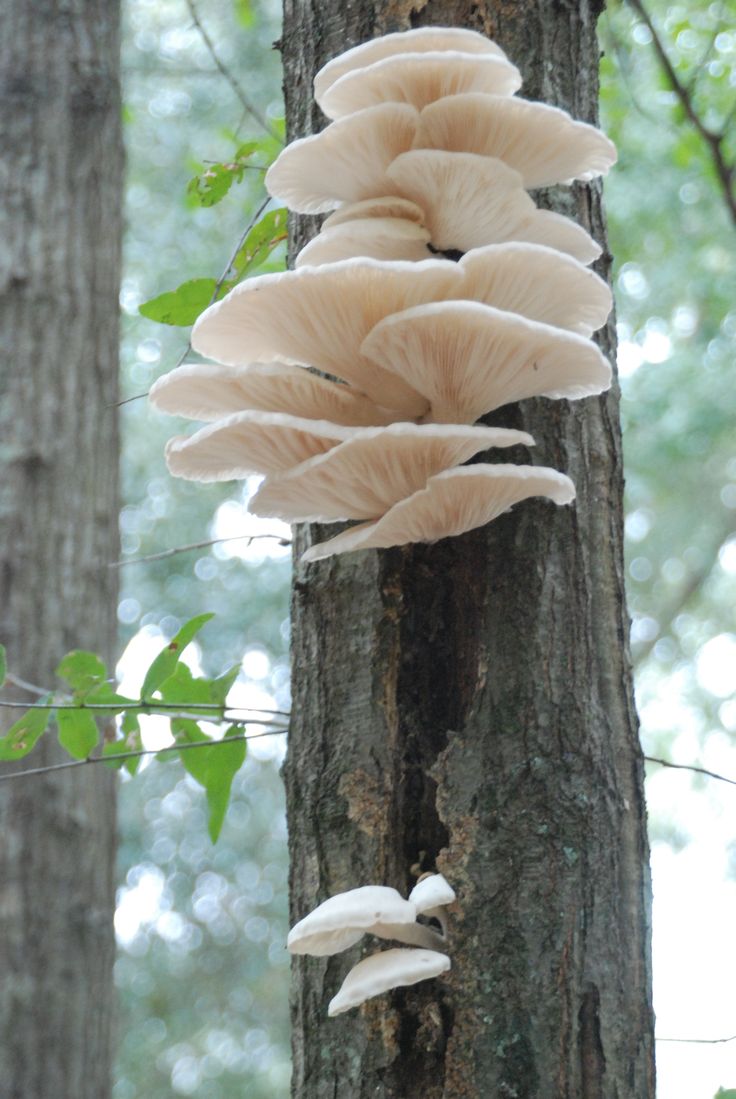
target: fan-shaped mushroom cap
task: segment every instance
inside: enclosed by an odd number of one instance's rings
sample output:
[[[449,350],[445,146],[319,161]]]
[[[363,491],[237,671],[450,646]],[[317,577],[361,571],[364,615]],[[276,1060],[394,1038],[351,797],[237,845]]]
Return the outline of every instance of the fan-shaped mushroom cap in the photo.
[[[507,311],[519,313],[530,319],[575,331],[587,336],[604,325],[612,307],[611,292],[607,284],[597,275],[567,254],[544,246],[515,241],[474,249],[463,256],[458,264],[466,276],[468,284],[463,296]]]
[[[446,97],[428,105],[421,113],[414,142],[416,149],[435,149],[471,153],[498,158],[520,173],[527,188],[536,188],[577,179],[588,180],[606,173],[616,161],[616,147],[600,130],[586,123],[575,121],[564,110],[541,103],[505,96],[470,93]]]
[[[442,874],[427,874],[418,881],[409,895],[409,901],[414,903],[418,914],[429,913],[438,908],[452,903],[456,898],[456,894]]]
[[[442,937],[425,925],[416,923],[417,908],[414,904],[403,899],[395,889],[383,886],[364,886],[329,898],[295,925],[287,937],[287,948],[291,953],[324,956],[332,955],[353,946],[366,932],[380,937],[431,948],[444,945]]]
[[[424,225],[424,214],[422,208],[415,203],[397,196],[387,196],[383,197],[372,198],[340,207],[327,217],[322,224],[322,230],[329,229],[351,221],[370,219],[384,219],[391,218],[408,220],[420,225]]]
[[[375,326],[363,342],[361,351],[384,367],[396,371],[429,400],[431,409],[425,418],[427,422],[470,423],[501,405],[534,396],[574,399],[600,393],[610,385],[611,366],[594,343],[576,334],[472,301],[447,301],[415,307],[389,316]]]
[[[348,519],[371,519],[382,515],[397,502],[425,486],[429,477],[449,467],[458,465],[486,448],[534,444],[531,436],[522,432],[498,428],[398,423],[385,428],[363,429],[328,453],[309,460],[280,476],[268,478],[250,502],[249,510],[259,516],[278,516],[290,522],[318,521],[325,522]]]
[[[582,226],[561,214],[552,211],[535,209],[533,213],[514,227],[513,238],[521,242],[535,243],[567,253],[584,265],[594,262],[602,253],[601,247]]]
[[[437,52],[395,54],[361,68],[352,70],[335,80],[316,101],[330,119],[338,119],[379,103],[408,103],[419,109],[440,98],[466,92],[511,95],[521,87],[521,77],[517,68],[506,59],[490,54],[470,54],[457,51],[435,51]]]
[[[416,150],[397,156],[386,172],[399,193],[423,208],[433,247],[441,251],[455,250],[466,252],[472,248],[513,238],[514,227],[536,213],[534,203],[524,190],[520,175],[500,160],[473,154],[451,153],[435,150]]]
[[[451,962],[448,956],[437,951],[424,949],[391,949],[367,957],[350,970],[337,994],[329,1003],[328,1015],[332,1017],[358,1006],[368,999],[397,987],[412,985],[426,979],[433,978],[450,969]]]
[[[361,44],[346,51],[323,66],[316,75],[314,81],[314,92],[317,103],[329,86],[346,73],[372,64],[395,54],[435,52],[451,50],[469,54],[486,54],[506,59],[506,55],[498,45],[477,32],[459,28],[429,27],[385,35]]]
[[[272,362],[233,366],[217,364],[186,364],[169,372],[154,383],[149,393],[150,402],[162,412],[207,421],[215,421],[239,411],[251,410],[282,413],[309,419],[325,420],[345,426],[369,426],[390,423],[393,417],[352,387],[323,379],[301,367]]]
[[[254,474],[278,473],[332,447],[350,437],[354,429],[322,421],[313,421],[276,413],[245,411],[208,426],[187,437],[181,436],[170,439],[166,448],[166,460],[171,474],[188,479],[207,482],[238,479]]]
[[[331,210],[343,202],[351,203],[372,196],[390,193],[391,187],[384,172],[397,155],[410,149],[418,121],[418,111],[407,104],[385,103],[358,112],[329,126],[318,134],[293,141],[281,152],[266,174],[265,184],[268,191],[296,211],[315,214]]]
[[[323,228],[301,251],[295,263],[296,268],[308,265],[315,266],[355,257],[369,257],[382,260],[395,260],[415,262],[432,258],[427,246],[430,236],[429,231],[414,221],[398,218],[367,218],[363,220],[353,220],[327,229]]]
[[[447,470],[431,478],[425,488],[396,504],[377,522],[360,524],[326,541],[310,547],[302,556],[303,562],[313,562],[335,554],[370,548],[381,548],[419,542],[434,542],[446,537],[458,535],[484,525],[522,500],[535,496],[544,496],[561,505],[574,500],[575,490],[569,478],[555,470],[542,467],[479,464]]]
[[[204,312],[197,321],[190,336],[193,348],[204,356],[232,364],[276,359],[307,364],[350,382],[376,402],[399,413],[395,418],[413,418],[424,414],[428,404],[406,382],[362,356],[359,349],[364,337],[382,317],[417,303],[445,298],[458,292],[464,277],[455,264],[436,259],[415,263],[383,263],[370,259],[353,259],[337,263],[248,279]]]

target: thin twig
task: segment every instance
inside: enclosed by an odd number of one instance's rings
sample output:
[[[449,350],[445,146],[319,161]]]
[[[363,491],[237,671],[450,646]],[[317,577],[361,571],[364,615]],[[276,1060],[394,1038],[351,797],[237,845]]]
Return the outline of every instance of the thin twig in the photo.
[[[677,764],[661,758],[643,756],[646,761],[658,764],[667,768],[685,770],[704,775],[724,782],[736,786],[736,780],[727,777],[704,768],[692,765]]]
[[[628,0],[629,4],[648,28],[652,36],[652,43],[661,65],[686,115],[709,149],[732,221],[736,224],[736,196],[732,188],[734,169],[726,161],[724,153],[724,132],[717,132],[708,128],[694,107],[690,89],[683,84],[678,75],[649,14],[640,0]]]
[[[249,234],[257,223],[261,215],[271,201],[271,197],[267,196],[260,205],[244,230],[237,243],[221,274],[217,280],[207,308],[217,300],[220,291],[233,265],[238,254]],[[192,349],[190,340],[188,340],[186,346],[171,370],[177,369],[182,365]],[[148,391],[119,401],[116,406],[119,407],[148,396]]]
[[[258,107],[249,98],[237,80],[222,61],[217,52],[213,42],[200,20],[194,0],[186,0],[192,20],[200,35],[215,65],[220,72],[230,85],[244,109],[251,115],[267,133],[281,143],[281,138]]]
[[[143,713],[161,713],[165,711],[175,711],[174,717],[183,710],[196,711],[202,716],[201,710],[214,715],[232,713],[252,713],[283,717],[290,717],[288,712],[266,708],[208,703],[192,701],[175,704],[157,701],[132,700],[127,704],[121,702],[101,703],[77,703],[55,702],[29,704],[24,702],[0,700],[0,707],[13,709],[20,708],[27,710],[42,709],[109,712],[136,711]],[[241,721],[247,719],[241,718],[227,718],[223,716],[220,720]]]
[[[276,534],[257,534],[249,535],[232,536],[202,541],[173,548],[153,554],[125,559],[110,563],[108,568],[118,568],[129,564],[149,562],[167,559],[180,553],[204,548],[221,543],[237,540],[247,539],[249,545],[253,540],[270,538],[277,540],[280,545],[287,546],[291,544],[291,540]]]
[[[8,671],[6,675],[6,681],[20,688],[38,696],[44,696],[49,694],[49,691],[36,685],[31,683]]]
[[[702,1044],[719,1044],[728,1043],[736,1040],[736,1034],[726,1038],[710,1039],[680,1038],[656,1038],[655,1040],[659,1042],[672,1042],[679,1043]]]
[[[0,782],[8,780],[75,768],[92,764],[111,762],[162,754],[166,752],[186,750],[202,747],[211,747],[229,743],[259,739],[288,732],[284,727],[255,734],[245,734],[238,736],[227,737],[217,740],[207,740],[183,743],[173,743],[168,747],[156,749],[143,749],[92,757],[80,760],[74,760],[0,775]]]

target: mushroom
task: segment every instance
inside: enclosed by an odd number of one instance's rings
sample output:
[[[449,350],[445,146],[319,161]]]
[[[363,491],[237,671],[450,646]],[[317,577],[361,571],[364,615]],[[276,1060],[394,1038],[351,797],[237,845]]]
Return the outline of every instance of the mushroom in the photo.
[[[438,976],[451,968],[451,962],[449,956],[430,949],[401,949],[397,948],[381,952],[365,958],[350,970],[337,994],[328,1004],[328,1015],[332,1017],[358,1006],[373,997],[398,987],[408,986]]]
[[[558,471],[544,467],[478,464],[447,470],[429,479],[425,488],[396,504],[377,522],[362,523],[324,542],[313,545],[303,554],[301,560],[307,564],[335,554],[370,548],[381,548],[420,542],[434,542],[446,537],[458,535],[484,525],[522,500],[535,496],[545,496],[557,504],[567,504],[575,498],[574,485],[568,477]]]
[[[442,937],[426,926],[416,922],[417,910],[413,903],[402,898],[398,891],[390,887],[370,885],[361,887],[330,897],[296,924],[288,934],[287,949],[292,953],[319,956],[333,955],[352,946],[368,933],[378,937],[431,948],[444,945]]]
[[[437,920],[441,928],[443,937],[447,938],[447,921],[445,907],[456,900],[456,894],[444,877],[440,874],[434,873],[428,873],[422,875],[410,893],[408,899],[415,905],[418,914]]]
[[[478,32],[459,28],[435,27],[426,27],[404,32],[397,32],[370,40],[344,52],[324,65],[314,77],[314,92],[317,103],[334,82],[346,73],[369,65],[395,54],[434,52],[452,50],[468,54],[487,54],[507,60],[505,53],[498,45]]]
[[[414,143],[415,148],[471,153],[498,158],[520,173],[526,188],[536,188],[576,180],[588,180],[606,173],[616,161],[615,145],[600,130],[584,122],[574,121],[567,112],[555,107],[514,97],[470,93],[445,97],[425,107],[419,117]]]
[[[396,54],[347,72],[332,83],[316,100],[327,118],[339,119],[380,103],[407,103],[419,109],[440,98],[466,92],[511,95],[519,89],[522,82],[519,70],[505,58],[491,54],[469,53],[453,50],[442,50],[429,52]]]
[[[277,197],[295,211],[316,214],[331,210],[343,202],[351,203],[367,197],[386,194],[390,189],[385,172],[395,157],[411,148],[418,120],[417,110],[408,104],[385,103],[360,111],[327,127],[318,134],[295,140],[282,151],[266,173],[265,186],[270,194]]]
[[[548,210],[534,209],[536,210],[514,228],[513,239],[518,241],[540,244],[568,254],[584,265],[589,265],[601,256],[602,250],[600,246],[583,227],[564,215]]]
[[[186,364],[167,373],[156,381],[149,392],[149,398],[154,407],[166,413],[207,421],[215,421],[239,411],[250,410],[285,413],[289,415],[328,421],[345,426],[369,426],[391,422],[391,416],[351,386],[340,384],[321,378],[304,368],[277,362],[232,366],[213,364]]]
[[[202,313],[191,332],[192,347],[203,356],[231,364],[278,360],[306,364],[351,383],[378,404],[395,412],[394,419],[420,417],[427,409],[427,401],[398,376],[363,357],[359,351],[362,340],[378,321],[391,313],[422,302],[439,300],[460,292],[463,277],[457,266],[438,259],[414,263],[387,263],[369,259],[351,259],[340,262],[248,279]]]
[[[450,254],[454,258],[476,247],[516,239],[548,244],[552,228],[549,224],[549,217],[555,218],[553,225],[557,233],[555,246],[578,257],[597,247],[592,241],[586,249],[582,244],[591,240],[580,227],[558,215],[537,209],[523,187],[522,176],[500,160],[469,153],[455,153],[436,150],[414,150],[397,156],[386,172],[398,194],[420,206],[423,210],[433,249]],[[560,230],[559,220],[572,226],[567,238]]]
[[[281,518],[289,522],[319,521],[324,522],[348,519],[373,519],[381,516],[393,505],[426,485],[428,477],[466,461],[479,452],[491,448],[534,443],[528,434],[508,429],[440,424],[421,426],[408,423],[396,423],[388,427],[363,429],[330,451],[304,462],[281,475],[267,478],[249,504],[249,510],[256,515]]]
[[[191,436],[181,436],[170,439],[166,447],[166,459],[169,470],[174,476],[207,482],[241,479],[253,474],[279,473],[348,439],[354,429],[322,421],[304,419],[277,413],[246,411],[235,414],[199,430]]]
[[[329,229],[351,221],[370,219],[404,219],[420,225],[424,225],[424,213],[420,206],[406,199],[396,196],[385,196],[381,197],[366,199],[359,202],[342,206],[329,215],[322,224],[322,230]]]
[[[462,296],[507,311],[523,314],[529,319],[564,328],[588,336],[605,324],[612,306],[612,296],[608,284],[596,274],[569,255],[542,245],[514,241],[474,249],[463,256],[459,263],[468,283]]]
[[[415,221],[402,218],[368,218],[345,222],[320,231],[300,252],[295,263],[296,268],[308,265],[315,266],[358,256],[383,260],[418,261],[432,258],[428,245],[430,238],[430,232]]]
[[[431,403],[424,422],[469,423],[505,404],[534,396],[574,399],[597,394],[610,387],[611,366],[595,344],[580,335],[472,301],[445,301],[414,307],[387,317],[374,327],[363,342],[361,352],[385,369],[395,371]]]

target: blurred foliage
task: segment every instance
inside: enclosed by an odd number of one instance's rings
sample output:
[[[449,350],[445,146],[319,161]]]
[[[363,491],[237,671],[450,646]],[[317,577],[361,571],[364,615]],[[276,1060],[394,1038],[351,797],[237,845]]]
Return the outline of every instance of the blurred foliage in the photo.
[[[725,770],[734,757],[736,639],[732,617],[736,598],[736,453],[734,442],[735,236],[707,149],[686,118],[652,51],[651,34],[636,14],[617,0],[603,19],[602,106],[604,124],[620,148],[620,164],[606,185],[618,309],[628,487],[627,568],[643,735],[647,752]],[[214,1099],[269,1099],[287,1094],[286,852],[277,737],[254,750],[233,783],[231,806],[216,849],[207,840],[202,792],[177,762],[149,768],[123,785],[118,980],[121,992],[120,1051],[114,1099],[168,1099],[172,1094]],[[210,290],[227,274],[233,251],[262,199],[261,173],[248,169],[249,145],[264,138],[214,64],[182,0],[127,0],[124,54],[129,177],[125,282],[123,286],[125,397],[135,397],[183,357],[186,338],[140,317],[138,306],[193,279],[208,279]],[[169,637],[192,615],[209,608],[217,613],[217,635],[208,642],[207,665],[223,666],[244,651],[241,687],[288,710],[287,553],[233,542],[124,566],[119,616],[125,638]],[[163,463],[163,442],[184,425],[151,412],[141,399],[125,404],[125,505],[121,518],[124,558],[131,560],[181,545],[257,531],[242,505],[252,484],[202,486],[170,478]],[[647,6],[706,126],[729,129],[736,85],[736,14],[732,3],[648,1]],[[278,3],[265,0],[212,0],[199,11],[222,59],[274,125],[281,111],[279,57],[269,48],[280,32]],[[678,848],[689,841],[682,805],[652,816],[654,837]],[[272,269],[283,257],[278,249],[259,270]],[[732,126],[726,152],[736,155]]]

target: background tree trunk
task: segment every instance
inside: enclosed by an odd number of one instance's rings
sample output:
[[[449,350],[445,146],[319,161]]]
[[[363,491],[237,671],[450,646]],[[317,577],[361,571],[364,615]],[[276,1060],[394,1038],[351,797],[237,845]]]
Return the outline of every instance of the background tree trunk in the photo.
[[[2,189],[7,212],[0,269],[0,515],[0,601],[3,635],[13,672],[34,682],[53,686],[55,664],[70,648],[90,648],[112,658],[116,631],[116,573],[107,566],[118,557],[117,384],[122,163],[118,10],[109,0],[9,0],[0,11],[0,144],[4,158]],[[6,782],[0,786],[0,1089],[8,1099],[104,1099],[110,1092],[115,826],[115,776],[99,768]],[[33,765],[59,759],[59,749],[50,742],[33,755]],[[18,690],[15,697],[30,702],[32,695]]]
[[[293,920],[332,893],[367,883],[391,884],[405,893],[420,868],[441,870],[458,892],[450,929],[453,967],[447,978],[394,993],[333,1021],[326,1018],[327,1003],[360,950],[331,959],[296,959],[293,990],[295,1097],[467,1099],[653,1099],[654,1087],[650,954],[650,893],[642,763],[633,703],[622,565],[622,477],[617,391],[602,398],[573,403],[533,400],[494,415],[492,422],[531,431],[537,442],[533,461],[569,472],[577,486],[577,504],[567,509],[529,501],[482,530],[437,544],[349,555],[308,567],[296,565],[293,592],[293,721],[286,766]],[[498,41],[525,75],[523,95],[564,107],[583,120],[597,121],[596,2],[429,0],[285,1],[284,56],[289,137],[295,139],[324,125],[310,95],[313,72],[330,57],[373,35],[435,23],[476,28]],[[600,242],[605,234],[598,186],[578,186],[537,199],[578,218]],[[291,238],[295,252],[315,230],[315,220],[298,219]],[[296,557],[313,539],[304,527],[296,539]],[[613,355],[611,326],[600,342]]]

